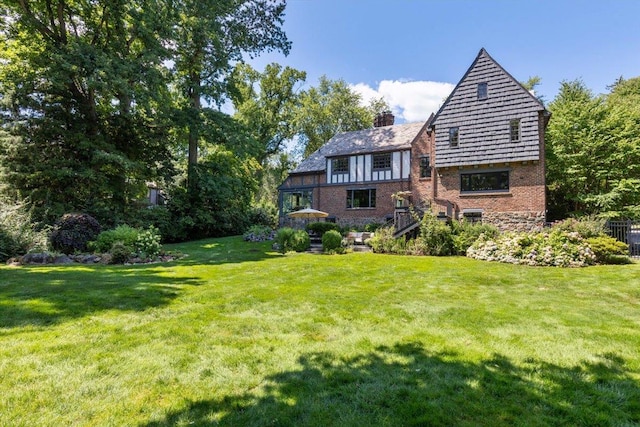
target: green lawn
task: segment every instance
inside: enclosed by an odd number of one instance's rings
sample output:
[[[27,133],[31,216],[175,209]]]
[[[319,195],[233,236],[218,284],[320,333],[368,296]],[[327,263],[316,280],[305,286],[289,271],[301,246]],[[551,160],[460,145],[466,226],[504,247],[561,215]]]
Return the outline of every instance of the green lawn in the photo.
[[[597,425],[628,426],[640,424],[640,264],[573,269],[537,268],[482,262],[464,258],[407,257],[356,253],[345,255],[276,254],[265,244],[243,243],[239,237],[194,242],[174,247],[189,256],[173,263],[137,266],[0,267],[0,426],[56,426],[271,425],[312,426],[491,425]]]

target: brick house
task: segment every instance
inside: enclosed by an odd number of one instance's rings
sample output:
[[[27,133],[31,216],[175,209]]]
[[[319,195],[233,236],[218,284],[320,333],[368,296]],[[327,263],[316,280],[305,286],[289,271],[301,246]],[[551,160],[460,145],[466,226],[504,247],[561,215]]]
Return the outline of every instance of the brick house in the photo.
[[[288,211],[309,207],[329,212],[330,219],[345,225],[387,221],[399,215],[408,203],[450,217],[492,223],[503,229],[526,229],[539,228],[544,224],[546,207],[545,192],[544,131],[550,116],[540,101],[499,65],[485,50],[481,49],[477,57],[437,113],[423,123],[393,125],[393,116],[388,112],[376,118],[375,128],[338,134],[300,164],[279,188],[281,223],[286,223]]]

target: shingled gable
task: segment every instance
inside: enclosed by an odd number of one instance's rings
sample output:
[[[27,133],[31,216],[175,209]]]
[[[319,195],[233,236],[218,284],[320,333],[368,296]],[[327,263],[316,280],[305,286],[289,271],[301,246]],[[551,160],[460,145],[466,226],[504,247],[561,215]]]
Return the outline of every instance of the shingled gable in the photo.
[[[291,174],[295,174],[324,171],[326,167],[326,159],[333,157],[368,153],[385,152],[407,149],[411,149],[411,144],[420,132],[427,124],[423,122],[415,123],[387,126],[337,134],[319,149],[313,153],[298,166]]]
[[[541,158],[541,142],[540,115],[548,116],[543,104],[504,69],[482,48],[470,67],[436,114],[430,125],[436,130],[436,150],[435,167],[466,166],[521,161],[535,161]],[[520,140],[512,143],[509,138],[509,122],[513,119],[521,119]],[[459,128],[459,143],[455,148],[449,145],[449,129],[454,127]],[[478,83],[487,83],[487,95],[485,99],[478,99]]]

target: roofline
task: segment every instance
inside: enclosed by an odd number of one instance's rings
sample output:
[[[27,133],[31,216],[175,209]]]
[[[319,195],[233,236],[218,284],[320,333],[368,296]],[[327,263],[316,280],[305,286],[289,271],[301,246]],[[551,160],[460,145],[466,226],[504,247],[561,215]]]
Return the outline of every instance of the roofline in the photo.
[[[495,64],[512,80],[524,91],[537,103],[538,103],[542,110],[547,111],[543,103],[537,98],[506,70],[488,53],[484,47],[480,49],[478,54],[463,76],[451,92],[435,115],[431,120],[431,123],[435,122],[443,110],[448,104],[451,99],[461,84],[467,77],[470,72],[474,67],[477,63],[483,53]]]

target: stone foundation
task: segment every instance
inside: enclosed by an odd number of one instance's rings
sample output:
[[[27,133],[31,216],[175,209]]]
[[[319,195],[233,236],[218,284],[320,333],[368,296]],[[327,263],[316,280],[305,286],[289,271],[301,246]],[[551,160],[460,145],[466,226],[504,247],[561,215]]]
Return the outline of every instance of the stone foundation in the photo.
[[[543,229],[546,217],[544,212],[537,212],[525,211],[523,212],[484,212],[482,216],[482,222],[486,224],[492,224],[502,231],[522,231],[526,232],[533,231],[539,231]]]

